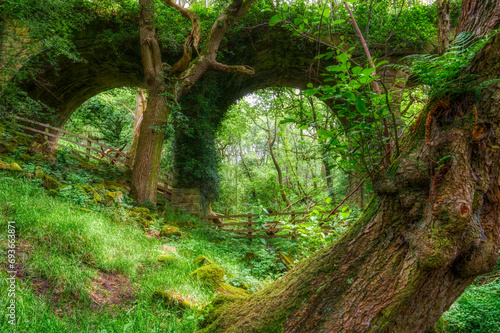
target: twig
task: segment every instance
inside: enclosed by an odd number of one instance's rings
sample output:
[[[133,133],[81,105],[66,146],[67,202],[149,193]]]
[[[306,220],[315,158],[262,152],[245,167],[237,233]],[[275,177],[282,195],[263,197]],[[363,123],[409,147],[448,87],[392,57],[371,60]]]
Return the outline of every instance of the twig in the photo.
[[[365,181],[363,181],[359,183],[357,187],[342,200],[340,204],[333,209],[330,213],[327,218],[329,218],[338,208],[342,206],[345,201],[350,197],[363,185]]]

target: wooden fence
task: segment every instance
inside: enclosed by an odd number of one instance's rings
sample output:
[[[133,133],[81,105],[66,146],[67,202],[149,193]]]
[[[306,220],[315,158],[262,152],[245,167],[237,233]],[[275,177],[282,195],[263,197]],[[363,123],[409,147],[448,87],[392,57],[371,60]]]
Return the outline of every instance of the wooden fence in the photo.
[[[132,157],[125,152],[101,143],[97,140],[70,132],[66,130],[31,120],[19,117],[14,117],[18,121],[17,126],[25,131],[33,133],[30,135],[26,133],[23,134],[31,136],[35,134],[42,134],[46,139],[52,138],[53,146],[58,147],[63,147],[71,150],[84,156],[87,160],[92,159],[97,161],[101,161],[108,158],[111,163],[125,168],[130,169],[132,165]],[[160,169],[159,182],[157,187],[159,192],[167,197],[171,197],[173,176],[169,173]],[[84,151],[60,143],[60,141],[64,141],[85,149]]]
[[[203,217],[207,220],[212,220],[215,225],[221,227],[222,230],[241,235],[245,238],[270,238],[295,237],[294,233],[287,228],[284,228],[285,222],[283,221],[276,220],[277,217],[284,216],[288,217],[288,224],[297,223],[308,220],[304,217],[299,219],[296,217],[308,215],[309,211],[303,211],[301,212],[273,213],[259,214],[222,215],[214,215]],[[248,221],[242,222],[233,222],[238,219],[245,219]],[[262,219],[262,217],[274,217],[274,220]],[[223,222],[224,219],[228,219],[228,222]]]

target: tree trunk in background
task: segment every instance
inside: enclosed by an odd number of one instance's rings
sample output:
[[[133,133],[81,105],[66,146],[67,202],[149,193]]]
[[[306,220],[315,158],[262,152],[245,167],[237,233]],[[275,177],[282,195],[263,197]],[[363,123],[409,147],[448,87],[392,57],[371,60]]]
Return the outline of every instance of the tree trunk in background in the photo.
[[[440,55],[447,51],[449,45],[450,25],[450,0],[436,0],[437,8],[437,23],[438,45],[438,51]]]
[[[132,157],[132,161],[134,161],[137,150],[137,148],[140,132],[140,126],[142,122],[143,116],[147,106],[145,97],[143,89],[139,88],[137,93],[135,110],[134,117],[133,132],[133,136],[131,144],[129,151],[129,155]]]
[[[166,106],[166,100],[164,96],[166,90],[165,85],[161,76],[162,66],[160,49],[158,43],[155,33],[154,22],[154,0],[140,0],[140,33],[141,53],[145,76],[146,81],[149,93],[147,105],[140,128],[140,134],[137,145],[137,149],[132,174],[132,193],[135,200],[141,202],[151,202],[156,203],[158,175],[162,146],[165,132],[161,129],[168,119],[169,111]]]
[[[429,329],[462,293],[475,277],[492,270],[497,262],[500,242],[500,142],[500,84],[487,87],[474,106],[466,96],[459,96],[452,100],[449,108],[438,112],[463,109],[466,114],[455,114],[455,122],[445,129],[430,118],[429,146],[425,141],[426,121],[421,121],[414,133],[402,142],[401,155],[393,163],[392,171],[380,175],[373,185],[376,195],[358,220],[338,241],[298,264],[282,278],[259,292],[246,298],[222,297],[214,302],[215,308],[203,332],[296,332],[396,332],[421,333]],[[485,79],[500,78],[500,33],[476,55],[471,71]],[[474,20],[479,24],[466,25],[470,31],[488,32],[499,27],[498,18],[489,14],[499,10],[499,1],[464,0],[464,9],[475,12]],[[434,162],[447,155],[454,156],[440,169]],[[423,116],[428,114],[433,105],[428,105]],[[474,119],[474,108],[477,108],[478,120]],[[428,166],[425,171],[421,163]]]

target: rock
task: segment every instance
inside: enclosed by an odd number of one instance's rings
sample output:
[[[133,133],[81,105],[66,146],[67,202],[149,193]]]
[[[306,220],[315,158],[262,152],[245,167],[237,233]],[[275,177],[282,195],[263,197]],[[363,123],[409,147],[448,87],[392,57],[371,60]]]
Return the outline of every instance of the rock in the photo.
[[[144,228],[149,228],[151,225],[150,221],[144,218],[139,216],[139,217],[136,218],[136,221],[141,224]]]
[[[43,178],[44,184],[44,186],[46,190],[53,189],[55,190],[61,187],[62,185],[61,183],[54,178],[45,174],[44,174]]]
[[[216,290],[218,293],[222,293],[228,295],[240,295],[242,296],[252,294],[247,290],[245,290],[241,288],[236,287],[224,282],[221,282]]]
[[[151,214],[150,210],[148,208],[142,207],[134,207],[133,210],[139,213],[140,215],[140,213]]]
[[[164,291],[160,289],[159,289],[154,292],[154,297],[160,298],[164,302],[165,306],[172,307],[178,306],[178,307],[186,309],[191,309],[197,306],[196,303],[193,302],[187,299],[188,298],[181,297],[179,293],[174,291]]]
[[[177,227],[168,225],[163,227],[160,233],[160,236],[164,237],[168,237],[173,235],[176,236],[180,237],[181,235],[181,233]]]
[[[193,263],[194,263],[200,267],[203,266],[212,264],[214,263],[203,255],[199,255],[194,259]]]
[[[0,162],[0,169],[12,171],[16,171],[21,172],[24,170],[18,165],[20,164],[15,163],[11,163],[11,164],[1,161]]]
[[[163,254],[158,257],[158,260],[159,262],[170,263],[174,262],[178,260],[179,259],[171,255],[167,254]]]
[[[44,173],[42,169],[38,166],[36,166],[34,172],[35,170],[35,177],[38,179],[43,179]]]
[[[203,266],[192,272],[189,276],[190,278],[195,279],[199,281],[203,284],[210,287],[217,288],[221,284],[222,280],[226,273],[226,271],[215,264],[211,264],[209,265]]]
[[[170,246],[166,244],[165,244],[158,246],[158,250],[166,254],[173,253],[177,253],[177,251],[175,247]]]
[[[103,198],[108,204],[112,204],[116,202],[121,202],[123,199],[123,193],[120,191],[115,192],[107,191],[103,194]]]
[[[92,186],[88,185],[79,185],[80,188],[86,193],[91,195],[95,204],[99,203],[104,200],[103,199],[101,196]]]

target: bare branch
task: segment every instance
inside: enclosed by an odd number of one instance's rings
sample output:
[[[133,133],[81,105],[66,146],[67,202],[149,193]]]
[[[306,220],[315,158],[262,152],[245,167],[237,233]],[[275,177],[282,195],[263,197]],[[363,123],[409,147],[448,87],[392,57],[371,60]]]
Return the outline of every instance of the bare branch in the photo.
[[[190,20],[192,24],[192,27],[190,32],[184,43],[183,57],[172,67],[171,71],[171,75],[177,75],[183,72],[189,65],[191,61],[193,48],[199,57],[198,47],[201,36],[201,26],[199,18],[196,13],[188,9],[181,6],[170,0],[162,0],[166,5],[172,7],[176,9],[180,12],[182,16]]]
[[[216,60],[218,49],[225,34],[228,30],[236,21],[247,13],[249,9],[257,0],[233,0],[229,6],[223,11],[215,21],[212,27],[206,42],[196,61],[191,62],[185,71],[181,74],[181,78],[183,85],[178,88],[176,94],[178,98],[187,93],[192,85],[196,83],[206,72],[210,70],[234,73],[254,74],[254,70],[247,66],[232,66],[220,64]]]
[[[243,74],[254,75],[256,71],[252,68],[248,66],[244,65],[227,65],[217,62],[215,62],[210,64],[210,69],[214,71],[220,72],[233,73],[238,73]]]

